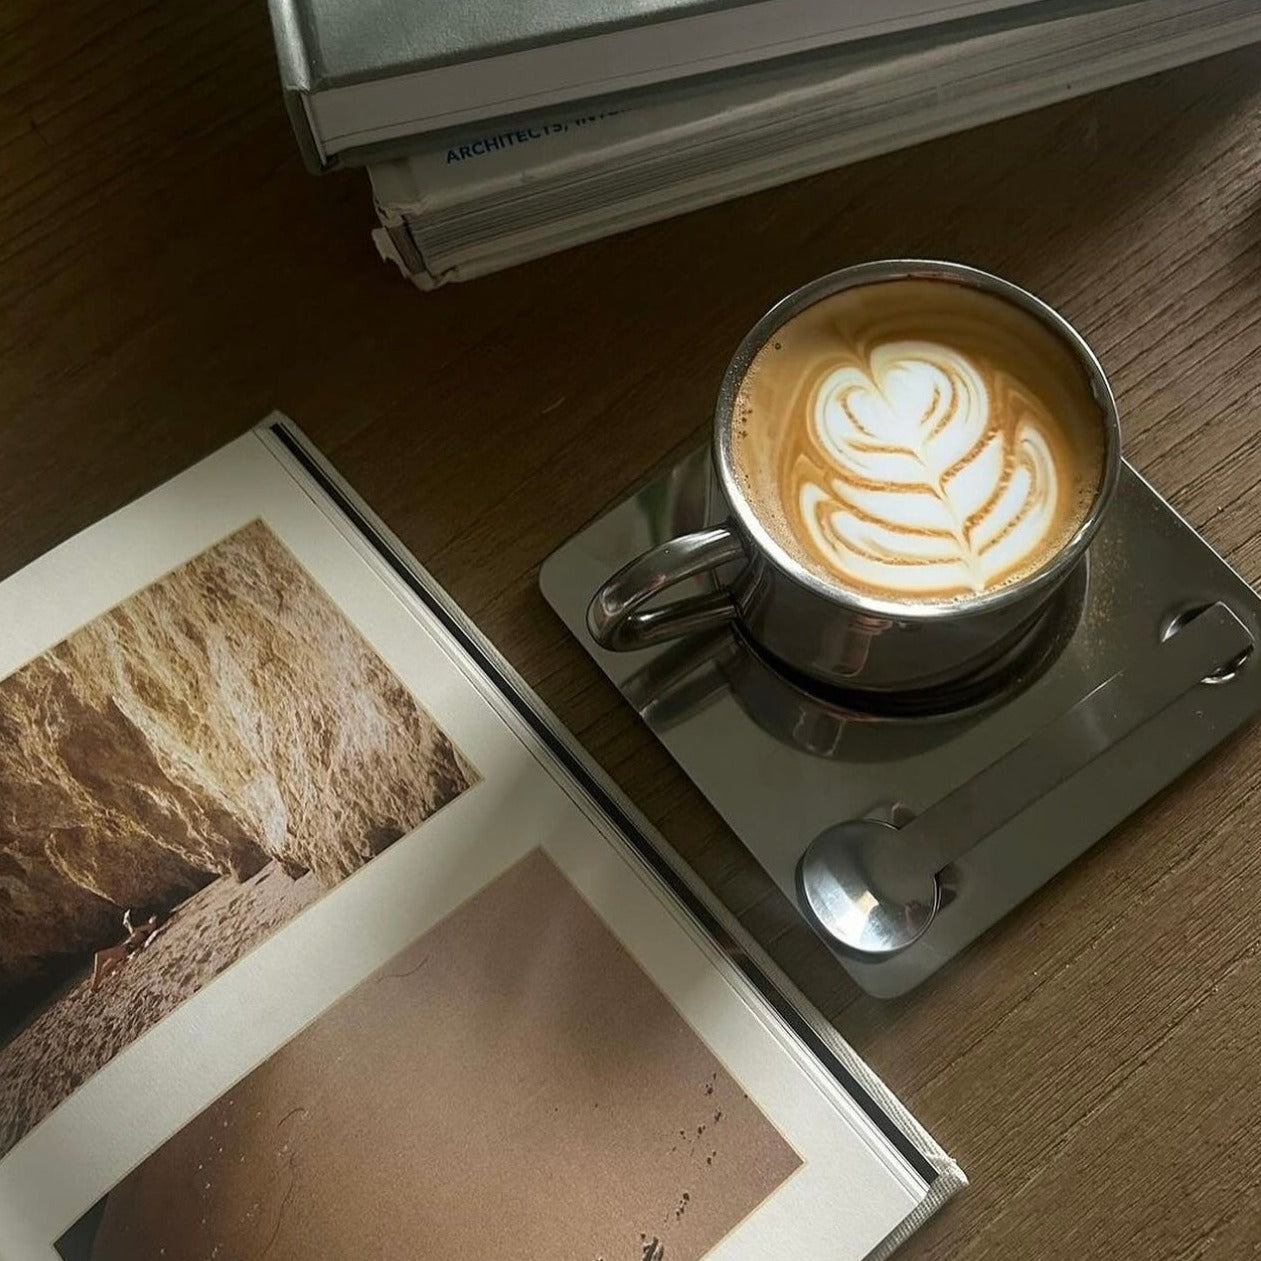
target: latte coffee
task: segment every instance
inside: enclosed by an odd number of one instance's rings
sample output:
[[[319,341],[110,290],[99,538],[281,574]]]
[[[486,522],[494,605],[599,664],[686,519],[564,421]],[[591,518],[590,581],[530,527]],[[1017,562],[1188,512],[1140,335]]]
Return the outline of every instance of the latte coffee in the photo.
[[[1106,417],[1079,357],[1041,321],[1011,302],[962,283],[938,279],[890,279],[841,290],[792,316],[755,355],[739,387],[732,416],[731,453],[736,479],[755,514],[785,553],[834,586],[897,601],[934,603],[964,599],[996,590],[1035,572],[1057,555],[1088,516],[1105,477]]]

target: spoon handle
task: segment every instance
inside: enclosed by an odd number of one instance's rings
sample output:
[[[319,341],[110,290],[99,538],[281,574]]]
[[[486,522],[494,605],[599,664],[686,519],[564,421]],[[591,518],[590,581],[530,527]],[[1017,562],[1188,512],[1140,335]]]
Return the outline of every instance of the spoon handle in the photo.
[[[904,861],[930,875],[941,871],[1036,800],[1072,778],[1092,761],[1149,723],[1213,672],[1247,652],[1254,645],[1250,632],[1230,608],[1219,602],[1206,608],[1165,640],[1120,670],[1064,712],[897,831],[898,850]]]

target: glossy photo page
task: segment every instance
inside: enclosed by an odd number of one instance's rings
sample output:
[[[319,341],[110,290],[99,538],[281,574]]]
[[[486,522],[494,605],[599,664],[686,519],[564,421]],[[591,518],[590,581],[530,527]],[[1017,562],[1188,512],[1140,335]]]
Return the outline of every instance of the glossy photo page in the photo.
[[[783,982],[442,593],[283,418],[273,419],[0,584],[0,1261],[111,1261],[124,1258],[486,1258],[546,1256],[612,1261],[834,1260],[884,1255],[964,1181],[956,1167],[857,1058]]]

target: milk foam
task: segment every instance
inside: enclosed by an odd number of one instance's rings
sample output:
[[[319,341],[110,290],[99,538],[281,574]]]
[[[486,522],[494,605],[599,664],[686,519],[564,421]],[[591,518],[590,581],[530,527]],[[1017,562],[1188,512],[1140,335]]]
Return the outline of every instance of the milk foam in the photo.
[[[1100,412],[1084,373],[1068,349],[1033,317],[997,298],[941,281],[896,281],[835,295],[793,318],[756,357],[737,398],[736,461],[747,491],[773,534],[811,568],[853,587],[913,601],[980,594],[1033,571],[1057,552],[1083,518],[1103,472],[1103,433]]]

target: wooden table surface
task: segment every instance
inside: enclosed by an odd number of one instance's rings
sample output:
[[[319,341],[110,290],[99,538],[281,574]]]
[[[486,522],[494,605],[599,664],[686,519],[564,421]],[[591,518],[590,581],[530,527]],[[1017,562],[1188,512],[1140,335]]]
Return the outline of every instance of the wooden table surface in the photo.
[[[373,254],[369,189],[360,172],[316,179],[302,171],[279,93],[262,0],[76,0],[67,6],[12,0],[0,9],[0,574],[8,573],[280,408],[298,421],[965,1168],[973,1184],[901,1254],[910,1258],[1234,1258],[1261,1253],[1261,744],[1254,730],[1218,751],[921,988],[898,1002],[876,1002],[856,990],[552,616],[535,588],[540,560],[632,484],[703,441],[722,367],[743,332],[777,296],[825,270],[866,258],[913,254],[961,258],[1008,276],[1056,304],[1090,339],[1117,386],[1128,456],[1251,582],[1261,578],[1261,215],[1261,49],[1253,49],[916,148],[434,294],[419,294]]]

